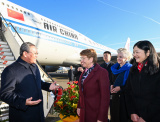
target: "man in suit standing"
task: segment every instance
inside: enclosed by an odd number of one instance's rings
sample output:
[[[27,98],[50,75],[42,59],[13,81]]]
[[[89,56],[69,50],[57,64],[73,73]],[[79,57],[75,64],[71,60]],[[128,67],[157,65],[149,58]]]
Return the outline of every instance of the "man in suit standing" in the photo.
[[[68,70],[68,74],[69,82],[74,81],[74,75],[73,66],[70,66],[70,70]]]
[[[100,65],[101,67],[106,69],[108,71],[109,75],[110,85],[112,80],[112,75],[111,66],[115,64],[111,61],[111,52],[107,51],[106,51],[103,53],[103,57],[104,63],[103,63]]]
[[[13,63],[5,68],[1,76],[1,82],[0,99],[8,104],[9,104],[9,122],[44,122],[43,102],[43,98],[41,89],[48,91],[55,90],[59,87],[54,84],[57,82],[51,83],[43,82],[41,79],[40,72],[37,65],[36,66],[36,61],[38,54],[37,47],[36,49],[35,45],[29,42],[28,42],[21,44],[20,51],[20,55],[18,59]]]
[[[115,64],[111,61],[111,52],[110,51],[106,51],[103,53],[103,57],[104,63],[103,62],[100,66],[108,71],[110,83],[110,85],[113,84],[112,81],[112,75],[111,66]],[[109,119],[108,121],[110,122]]]

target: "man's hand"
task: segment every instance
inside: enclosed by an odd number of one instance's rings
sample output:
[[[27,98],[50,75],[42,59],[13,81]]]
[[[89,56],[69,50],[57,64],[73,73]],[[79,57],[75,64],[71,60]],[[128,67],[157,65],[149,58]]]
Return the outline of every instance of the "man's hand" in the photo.
[[[39,104],[42,100],[40,99],[35,101],[31,101],[32,99],[32,97],[31,97],[27,99],[26,100],[26,105],[35,105]]]
[[[55,85],[56,83],[56,81],[50,85],[49,90],[55,90],[59,88],[61,86]]]

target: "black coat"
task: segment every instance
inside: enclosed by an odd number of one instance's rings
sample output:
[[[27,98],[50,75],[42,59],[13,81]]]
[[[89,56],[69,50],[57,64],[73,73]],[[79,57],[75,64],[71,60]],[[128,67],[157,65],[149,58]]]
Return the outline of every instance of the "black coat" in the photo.
[[[74,81],[74,71],[70,69],[69,71],[68,69],[68,75],[69,81]]]
[[[108,71],[109,75],[110,84],[114,84],[112,82],[112,75],[111,66],[115,64],[114,63],[110,61],[108,65],[105,63],[105,62],[100,65],[103,69],[104,68]]]
[[[9,122],[44,122],[43,104],[43,100],[41,88],[45,90],[49,91],[49,88],[50,84],[45,82],[41,81],[40,73],[38,68],[36,64],[28,64],[28,63],[24,61],[19,57],[18,60],[9,66],[5,68],[1,76],[1,87],[0,96],[1,100],[9,104]],[[40,99],[42,100],[38,105],[30,106],[25,105],[26,99],[31,97],[33,98],[32,101]]]
[[[127,81],[126,90],[125,95],[126,93],[126,102],[129,114],[130,115],[134,113],[143,118],[145,121],[150,122],[160,122],[160,71],[157,73],[153,75],[146,74],[143,70],[147,67],[145,66],[139,74],[138,68],[137,70],[136,68],[135,71],[130,73]]]

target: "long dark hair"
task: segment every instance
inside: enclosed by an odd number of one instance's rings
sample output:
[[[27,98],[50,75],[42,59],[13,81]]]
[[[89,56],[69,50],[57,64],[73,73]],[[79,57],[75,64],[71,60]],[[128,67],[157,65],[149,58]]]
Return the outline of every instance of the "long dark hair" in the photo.
[[[147,40],[142,40],[144,41],[139,41],[133,46],[133,50],[136,45],[139,49],[144,50],[144,51],[146,55],[149,50],[150,53],[148,57],[144,62],[143,60],[143,66],[146,62],[147,60],[147,68],[145,69],[145,73],[149,73],[151,75],[157,73],[159,70],[159,64],[160,60],[159,59],[158,54],[157,54],[155,49],[151,42]],[[134,57],[132,60],[133,67],[132,65],[131,72],[133,72],[136,68],[137,70],[137,63]]]

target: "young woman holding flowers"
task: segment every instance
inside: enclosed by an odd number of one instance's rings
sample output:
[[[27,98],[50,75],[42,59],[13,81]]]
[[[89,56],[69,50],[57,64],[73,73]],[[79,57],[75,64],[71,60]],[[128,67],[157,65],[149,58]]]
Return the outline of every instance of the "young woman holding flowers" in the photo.
[[[108,120],[108,110],[110,98],[109,85],[109,80],[108,73],[105,69],[100,67],[98,63],[97,65],[97,55],[94,49],[84,49],[86,50],[82,50],[80,54],[81,56],[81,65],[86,68],[85,69],[81,75],[79,81],[78,86],[79,84],[79,100],[77,109],[77,113],[80,117],[80,122],[107,122]]]

